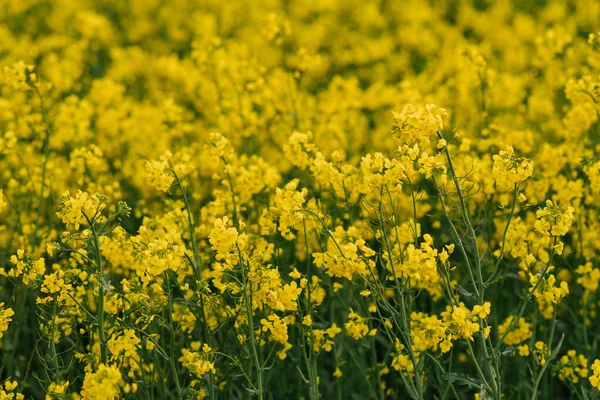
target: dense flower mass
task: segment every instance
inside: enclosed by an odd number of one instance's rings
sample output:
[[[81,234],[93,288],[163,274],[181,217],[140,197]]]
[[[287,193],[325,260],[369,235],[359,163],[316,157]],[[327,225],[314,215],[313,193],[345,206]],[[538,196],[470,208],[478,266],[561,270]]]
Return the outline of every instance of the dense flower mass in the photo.
[[[0,7],[0,399],[348,399],[593,399],[600,396],[600,117],[600,2],[596,0],[399,0],[238,0],[116,1],[14,0]]]

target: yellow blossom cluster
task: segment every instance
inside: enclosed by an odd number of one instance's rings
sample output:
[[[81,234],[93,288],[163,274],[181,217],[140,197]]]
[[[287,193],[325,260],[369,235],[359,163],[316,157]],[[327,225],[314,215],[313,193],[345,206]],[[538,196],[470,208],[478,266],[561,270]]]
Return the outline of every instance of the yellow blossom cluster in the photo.
[[[493,156],[494,163],[493,168],[493,174],[496,181],[497,185],[504,188],[513,189],[514,186],[524,181],[533,174],[533,162],[525,158],[516,156],[514,150],[511,146],[507,146],[505,150],[501,150],[498,154]]]
[[[400,113],[393,112],[394,122],[392,128],[393,135],[405,142],[411,144],[417,142],[423,147],[427,147],[432,139],[437,136],[437,130],[444,130],[444,120],[448,118],[448,114],[445,109],[436,107],[434,104],[428,104],[423,107],[418,108],[411,104],[406,104]]]
[[[192,342],[189,350],[186,348],[182,349],[182,354],[178,361],[182,363],[183,366],[191,371],[195,376],[199,377],[210,372],[215,373],[214,364],[210,361],[209,356],[212,349],[206,344],[201,346],[201,342]]]
[[[363,0],[234,0],[118,1],[14,0],[0,5],[0,399],[333,399],[594,398],[600,395],[600,367],[597,330],[600,306],[600,2],[596,0],[447,0],[434,2]]]
[[[5,400],[22,400],[25,398],[23,394],[16,391],[18,384],[17,380],[13,381],[7,380],[0,386],[0,399]]]
[[[566,355],[561,356],[558,366],[558,377],[563,381],[568,380],[575,384],[582,378],[587,378],[589,374],[588,363],[588,359],[583,355],[578,353],[574,350],[568,350]]]
[[[547,274],[546,276],[534,275],[530,276],[531,291],[532,291],[538,303],[539,310],[545,318],[550,319],[557,303],[569,293],[569,287],[567,282],[565,281],[560,282],[560,286],[555,286],[556,278],[554,274]]]
[[[3,332],[5,332],[8,328],[9,324],[12,320],[12,316],[14,316],[14,311],[10,308],[6,308],[4,307],[4,303],[0,303],[0,338],[2,338]]]
[[[18,249],[16,255],[12,255],[10,258],[10,263],[14,265],[7,273],[2,267],[0,270],[0,274],[10,278],[16,278],[22,280],[24,285],[29,285],[30,283],[40,279],[44,274],[46,270],[45,259],[41,258],[35,260],[30,256],[26,256],[23,249]]]
[[[531,329],[533,324],[527,322],[524,318],[520,318],[516,324],[514,329],[508,330],[515,320],[515,316],[510,315],[502,324],[498,325],[498,334],[501,336],[505,336],[504,342],[508,345],[517,345],[522,343],[531,337],[533,333]]]
[[[117,367],[113,365],[100,364],[95,372],[89,372],[85,375],[81,395],[82,399],[115,399],[119,394],[119,388],[123,385],[123,381],[121,373]]]
[[[594,360],[594,361],[591,367],[592,371],[592,373],[589,378],[589,380],[592,386],[597,389],[600,390],[600,360]]]
[[[547,200],[544,208],[537,211],[536,214],[537,219],[535,225],[537,231],[546,236],[562,236],[566,235],[573,221],[574,207],[568,207],[564,211],[561,206],[553,203],[551,200]]]

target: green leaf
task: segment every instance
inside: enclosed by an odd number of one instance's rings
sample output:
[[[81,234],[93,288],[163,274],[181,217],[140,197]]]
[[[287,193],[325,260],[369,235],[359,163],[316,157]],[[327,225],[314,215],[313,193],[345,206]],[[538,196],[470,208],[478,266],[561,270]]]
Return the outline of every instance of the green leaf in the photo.
[[[466,374],[449,372],[449,373],[442,374],[442,378],[448,381],[456,384],[469,386],[470,388],[477,389],[481,389],[481,382],[477,379],[470,376]]]
[[[513,347],[515,346],[508,346],[503,350],[501,354],[504,356],[512,354],[515,348]]]
[[[460,286],[456,286],[456,290],[461,294],[466,297],[472,297],[473,295],[473,294],[462,287]]]

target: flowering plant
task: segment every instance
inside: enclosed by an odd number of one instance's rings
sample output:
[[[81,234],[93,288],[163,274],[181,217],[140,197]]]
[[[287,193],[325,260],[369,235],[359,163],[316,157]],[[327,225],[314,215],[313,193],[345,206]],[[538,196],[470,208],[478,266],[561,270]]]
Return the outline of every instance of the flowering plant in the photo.
[[[591,0],[515,1],[242,0],[114,1],[23,0],[2,2],[0,13],[0,399],[330,399],[597,398],[600,394],[599,305],[600,241],[600,5]]]

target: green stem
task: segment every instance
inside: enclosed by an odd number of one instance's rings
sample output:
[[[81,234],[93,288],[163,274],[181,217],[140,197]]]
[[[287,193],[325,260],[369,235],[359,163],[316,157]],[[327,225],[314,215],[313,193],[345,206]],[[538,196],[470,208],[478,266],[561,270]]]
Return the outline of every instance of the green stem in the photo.
[[[413,235],[414,243],[415,247],[418,247],[418,240],[417,219],[417,215],[416,200],[412,183],[409,177],[405,171],[405,175],[409,184],[411,193],[413,208]],[[389,194],[389,189],[388,192]]]
[[[175,348],[174,339],[175,333],[173,317],[172,291],[171,286],[169,274],[168,272],[165,273],[167,284],[168,308],[168,313],[170,328],[170,351],[169,362],[172,372],[176,387],[177,393],[179,398],[183,397],[182,391],[177,370],[175,363],[175,359],[174,354]]]
[[[500,253],[497,260],[495,264],[494,271],[485,283],[486,286],[492,282],[496,275],[499,270],[499,266],[503,256],[505,248],[506,240],[506,236],[516,207],[518,190],[517,188],[517,184],[515,184],[513,190],[513,198],[512,207],[509,215],[507,221],[503,234],[502,239]]]
[[[262,367],[258,355],[255,336],[251,295],[248,294],[248,290],[252,291],[252,284],[248,282],[248,280],[244,265],[242,261],[241,251],[238,249],[241,264],[243,285],[244,300],[246,307],[247,318],[248,320],[249,332],[253,361],[256,366],[257,372],[257,387],[259,400],[263,400],[263,384]]]
[[[169,169],[173,174],[183,199],[188,221],[188,233],[190,240],[194,259],[192,265],[193,272],[197,282],[197,286],[202,279],[202,271],[200,265],[200,259],[195,236],[195,225],[194,225],[192,213],[186,191],[180,179],[175,171],[171,169]],[[204,340],[212,349],[213,345],[212,338],[208,327],[204,302],[204,294],[199,291],[199,297],[201,313],[201,323],[203,330]],[[209,396],[211,399],[215,399],[214,381],[213,375],[209,373],[208,378]]]
[[[100,246],[97,233],[93,221],[89,220],[85,213],[83,213],[89,224],[92,232],[95,250],[97,273],[100,281],[99,290],[99,296],[97,317],[98,323],[98,332],[100,340],[101,358],[103,364],[106,364],[107,360],[107,342],[104,327],[104,280],[101,257]]]
[[[415,371],[417,371],[414,385],[416,393],[418,399],[423,399],[423,389],[420,377],[418,373],[418,367],[415,355],[412,348],[412,344],[410,338],[410,325],[406,313],[406,306],[404,292],[400,287],[398,278],[395,271],[392,252],[387,235],[387,231],[383,222],[382,205],[380,201],[379,210],[379,215],[385,247],[388,254],[390,264],[396,285],[396,289],[400,300],[400,316],[402,323],[401,332],[407,332],[405,340],[406,346],[408,352]]]
[[[253,363],[255,364],[257,371],[257,387],[259,400],[263,400],[263,375],[262,366],[259,359],[255,336],[252,306],[252,283],[248,281],[248,276],[244,264],[241,249],[237,247],[242,276],[243,294],[247,316]],[[227,175],[228,181],[232,197],[234,218],[233,222],[235,227],[239,230],[239,222],[237,216],[237,209],[235,199],[235,194],[233,188],[232,178],[228,172]],[[224,163],[227,165],[226,161],[223,159]]]
[[[44,193],[46,176],[47,166],[50,154],[50,139],[52,132],[52,128],[47,113],[47,111],[44,100],[37,86],[33,85],[32,86],[39,97],[43,120],[46,126],[46,135],[43,146],[45,151],[44,160],[42,167],[41,188],[37,206],[35,226],[33,235],[32,246],[33,247],[32,252],[34,252],[37,246],[38,236],[38,232]]]
[[[458,247],[465,262],[468,271],[472,286],[478,296],[479,294],[479,289],[476,282],[472,269],[468,254],[467,255],[466,250],[461,238],[447,210],[446,204],[444,200],[443,195],[439,186],[434,178],[434,183],[439,193],[439,197],[442,207],[442,211],[444,215],[448,221],[451,233],[453,237],[456,242]]]
[[[535,292],[545,277],[555,253],[556,236],[552,247],[553,250],[548,261],[540,273],[540,277],[532,289],[524,298],[518,313],[516,317],[509,326],[503,335],[499,340],[494,349],[494,353],[498,352],[500,347],[507,336],[514,328],[524,313],[525,309],[529,302],[533,297]]]
[[[445,153],[452,180],[455,186],[460,206],[461,214],[473,247],[474,267],[476,273],[479,286],[478,295],[478,303],[483,306],[485,299],[485,295],[486,283],[484,282],[477,240],[477,236],[469,215],[466,202],[453,163],[449,150],[447,145],[443,148],[443,152]],[[495,372],[490,362],[486,362],[484,365],[489,376],[494,384],[492,388],[492,396],[498,400],[500,397],[500,389],[495,378]],[[490,357],[487,346],[482,333],[479,345],[481,350],[484,354],[485,360],[493,360],[494,365],[498,361]],[[484,329],[483,319],[479,321],[481,330]],[[437,130],[437,134],[440,139],[443,139],[441,132]]]
[[[308,343],[309,349],[309,354],[307,357],[305,351],[304,354],[307,359],[306,361],[309,375],[310,397],[313,400],[319,399],[320,395],[318,384],[318,372],[315,353],[314,352],[314,346],[310,343]],[[304,235],[306,251],[306,266],[308,283],[307,286],[307,309],[308,315],[312,320],[311,284],[312,280],[312,276],[309,245],[308,238],[308,233],[305,219],[303,218]],[[309,332],[311,343],[314,339],[312,324],[312,322],[309,327]]]
[[[544,374],[551,362],[556,356],[560,350],[560,347],[561,349],[564,338],[564,334],[563,334],[557,346],[550,356],[548,358],[542,369],[538,375],[534,384],[534,388],[532,393],[531,400],[535,400],[537,397],[537,391],[542,378]]]

